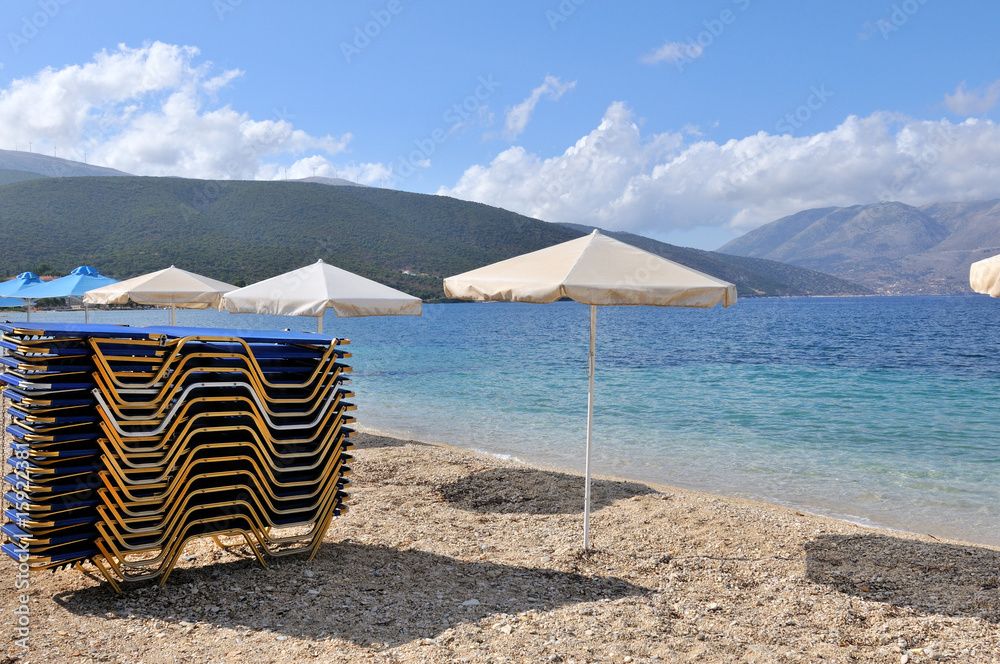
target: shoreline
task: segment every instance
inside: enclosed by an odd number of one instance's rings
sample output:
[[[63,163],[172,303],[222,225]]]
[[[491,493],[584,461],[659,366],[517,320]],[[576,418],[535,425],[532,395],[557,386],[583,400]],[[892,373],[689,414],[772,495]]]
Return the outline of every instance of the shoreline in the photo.
[[[581,554],[583,485],[579,475],[538,468],[443,444],[361,434],[355,437],[350,513],[335,518],[314,561],[298,555],[268,559],[264,569],[240,547],[224,551],[208,540],[193,541],[166,585],[130,584],[118,596],[101,580],[71,570],[31,574],[29,652],[23,653],[14,645],[15,564],[6,557],[0,566],[1,615],[7,655],[23,662],[285,662],[306,659],[327,662],[469,662],[491,664],[523,662],[658,664],[665,662],[845,662],[1000,661],[1000,549],[869,528],[774,505],[599,476],[593,479],[592,553]]]
[[[810,507],[763,496],[747,496],[722,493],[691,487],[685,487],[633,477],[603,474],[593,474],[591,478],[611,481],[634,482],[645,484],[662,492],[684,491],[727,500],[746,501],[764,506],[800,512],[814,517],[829,519],[868,529],[907,536],[922,536],[938,541],[1000,549],[1000,544],[976,542],[959,537],[939,536],[930,533],[894,527],[861,517],[851,518],[832,505],[828,512],[816,511],[816,507]],[[507,454],[493,452],[477,447],[470,447],[439,441],[429,440],[409,435],[404,432],[391,432],[356,424],[355,429],[362,434],[415,442],[481,455],[539,470],[556,472],[579,476],[581,481],[580,502],[583,506],[583,472],[557,465],[544,464]]]

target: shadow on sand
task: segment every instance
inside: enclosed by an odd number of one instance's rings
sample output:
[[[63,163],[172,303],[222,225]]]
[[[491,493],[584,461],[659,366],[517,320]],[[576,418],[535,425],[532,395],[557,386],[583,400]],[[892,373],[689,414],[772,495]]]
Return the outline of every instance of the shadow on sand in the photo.
[[[388,448],[393,447],[403,447],[411,445],[418,446],[428,446],[428,444],[420,441],[399,439],[392,437],[379,435],[368,433],[359,433],[351,438],[351,443],[358,449]]]
[[[824,535],[807,544],[807,576],[811,581],[827,585],[845,594],[885,603],[897,607],[907,607],[923,612],[956,617],[977,617],[997,624],[1000,620],[1000,552],[991,549],[942,543],[928,543],[882,535]]]
[[[274,559],[266,570],[250,560],[176,570],[164,588],[144,584],[126,587],[124,593],[116,596],[107,584],[57,595],[55,600],[73,614],[89,616],[114,616],[107,619],[156,619],[175,626],[184,621],[249,630],[267,629],[299,638],[339,637],[366,647],[392,647],[421,638],[433,638],[450,627],[500,613],[514,614],[532,609],[544,611],[579,602],[645,595],[650,591],[614,577],[590,577],[568,572],[520,567],[486,562],[470,562],[417,550],[405,550],[346,542],[324,544],[316,559],[308,563],[296,556]]]
[[[580,476],[557,472],[523,468],[499,468],[478,472],[438,487],[436,493],[454,507],[480,513],[576,514],[583,512],[584,492],[584,480]],[[645,485],[633,482],[608,480],[592,480],[591,493],[593,510],[609,505],[618,500],[658,492]]]

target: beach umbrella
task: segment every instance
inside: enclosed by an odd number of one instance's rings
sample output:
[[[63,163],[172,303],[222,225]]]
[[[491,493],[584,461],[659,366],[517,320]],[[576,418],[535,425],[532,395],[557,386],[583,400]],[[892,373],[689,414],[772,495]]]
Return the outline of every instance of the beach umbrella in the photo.
[[[87,291],[83,297],[84,303],[97,304],[124,304],[131,300],[137,304],[171,306],[171,325],[175,324],[175,308],[196,309],[205,309],[211,307],[218,307],[223,294],[236,289],[233,285],[190,272],[171,266],[169,268]]]
[[[119,282],[114,279],[100,275],[98,271],[88,266],[80,266],[75,269],[67,276],[47,282],[36,283],[23,291],[22,296],[32,299],[55,298],[82,298],[87,291]],[[89,322],[89,309],[85,301],[85,322]]]
[[[224,308],[230,313],[250,313],[317,317],[318,332],[322,333],[322,318],[327,308],[331,308],[338,317],[409,315],[420,316],[422,309],[420,299],[319,260],[316,263],[267,279],[227,293],[222,299],[220,309]]]
[[[33,286],[41,283],[40,277],[31,272],[24,272],[10,280],[0,283],[0,298],[10,299],[19,304],[27,304],[27,320],[30,321],[31,303],[29,298],[24,298],[23,293]]]
[[[975,292],[987,294],[993,297],[1000,297],[1000,254],[992,257],[972,263],[970,270],[970,285]]]
[[[725,308],[737,302],[737,293],[734,285],[678,264],[601,234],[595,230],[592,234],[541,250],[519,256],[445,279],[444,290],[448,297],[471,300],[549,303],[566,297],[590,306],[590,337],[588,371],[589,378],[585,475],[584,550],[589,549],[590,475],[593,421],[596,305],[641,305],[709,308],[721,302]]]

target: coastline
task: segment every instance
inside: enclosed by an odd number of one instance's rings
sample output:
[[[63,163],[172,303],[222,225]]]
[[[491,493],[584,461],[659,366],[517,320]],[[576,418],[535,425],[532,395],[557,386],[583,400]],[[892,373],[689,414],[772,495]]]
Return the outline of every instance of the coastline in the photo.
[[[860,516],[847,514],[834,504],[823,506],[808,506],[759,495],[740,495],[696,487],[675,485],[651,480],[645,478],[594,473],[592,477],[612,481],[633,482],[643,484],[662,492],[683,491],[727,500],[740,501],[802,513],[813,517],[829,519],[871,530],[906,536],[921,536],[936,541],[942,541],[999,549],[1000,545],[974,541],[960,537],[939,536],[931,533],[895,527]],[[478,447],[472,448],[441,441],[436,441],[410,435],[404,432],[390,431],[355,425],[357,432],[367,435],[409,441],[451,449],[460,452],[467,452],[517,464],[543,471],[548,471],[579,476],[581,489],[580,501],[583,505],[583,473],[557,464],[546,464],[534,459],[526,459],[509,454],[494,452]]]
[[[297,660],[403,662],[803,662],[1000,661],[1000,549],[876,529],[772,505],[603,477],[593,480],[592,554],[582,555],[582,477],[538,468],[446,445],[363,434],[356,437],[351,512],[334,520],[314,561],[296,555],[269,560],[265,569],[239,550],[224,551],[205,539],[188,544],[183,561],[163,588],[135,583],[118,596],[103,582],[71,570],[31,575],[31,635],[27,654],[14,646],[15,564],[5,558],[0,576],[6,655],[28,662],[284,662]]]

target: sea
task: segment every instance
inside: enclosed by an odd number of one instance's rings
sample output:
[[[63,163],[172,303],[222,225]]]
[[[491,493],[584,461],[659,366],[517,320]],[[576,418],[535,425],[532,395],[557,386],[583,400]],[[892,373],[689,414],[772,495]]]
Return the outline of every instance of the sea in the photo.
[[[869,525],[1000,547],[1000,300],[971,295],[946,296],[742,299],[731,308],[598,307],[593,473],[763,501]],[[359,429],[407,438],[441,442],[547,468],[583,472],[585,455],[589,308],[571,301],[551,304],[477,303],[424,305],[424,316],[339,319],[329,311],[323,322],[326,334],[349,339]],[[316,330],[316,319],[177,310],[178,325],[231,328]],[[142,325],[168,325],[169,309],[90,311],[90,322]],[[83,311],[32,311],[32,321],[83,322]],[[2,312],[0,319],[24,320],[25,312]]]

